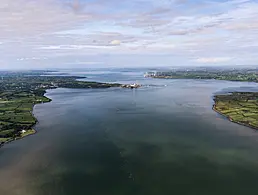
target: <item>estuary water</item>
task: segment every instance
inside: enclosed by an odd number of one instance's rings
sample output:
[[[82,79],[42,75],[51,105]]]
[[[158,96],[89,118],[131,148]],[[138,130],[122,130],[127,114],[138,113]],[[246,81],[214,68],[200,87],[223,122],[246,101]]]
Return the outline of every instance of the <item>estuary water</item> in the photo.
[[[102,71],[86,70],[84,71],[65,71],[73,75],[88,76],[87,80],[126,83],[138,82],[145,85],[141,88],[132,90],[119,88],[101,89],[60,89],[48,90],[46,95],[54,101],[50,103],[35,105],[34,113],[39,121],[35,128],[38,132],[34,135],[5,145],[0,151],[0,194],[7,195],[150,195],[218,195],[241,194],[258,195],[258,132],[246,127],[232,123],[216,113],[212,110],[213,94],[234,91],[258,91],[258,84],[248,83],[208,80],[172,80],[143,78],[143,71],[122,70]]]

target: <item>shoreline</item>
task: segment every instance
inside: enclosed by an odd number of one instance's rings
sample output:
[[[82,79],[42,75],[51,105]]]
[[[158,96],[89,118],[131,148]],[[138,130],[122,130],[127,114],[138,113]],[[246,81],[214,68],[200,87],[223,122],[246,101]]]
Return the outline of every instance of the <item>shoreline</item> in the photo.
[[[48,92],[45,90],[61,88],[78,89],[89,89],[93,88],[95,89],[102,88],[100,89],[115,87],[122,87],[122,84],[116,83],[105,83],[93,81],[79,81],[79,79],[84,79],[88,77],[74,76],[51,76],[47,75],[40,78],[38,78],[37,74],[35,75],[32,74],[30,78],[25,75],[20,76],[22,77],[9,77],[9,80],[6,82],[7,86],[4,91],[12,90],[12,94],[24,92],[26,96],[25,101],[20,104],[21,106],[24,103],[31,103],[26,108],[22,110],[18,118],[15,110],[19,107],[14,107],[6,108],[9,112],[10,108],[13,114],[14,115],[10,115],[14,118],[7,118],[2,117],[3,119],[4,130],[7,130],[0,137],[0,148],[6,144],[19,139],[26,137],[26,136],[35,134],[36,130],[33,129],[38,122],[38,119],[34,115],[33,111],[36,104],[42,104],[47,103],[53,101],[44,95]],[[15,89],[8,83],[13,83],[16,87]],[[130,85],[130,88],[135,87],[135,85]],[[15,99],[19,100],[20,96]],[[32,83],[27,82],[31,80]],[[24,82],[27,85],[23,85]],[[23,117],[27,115],[27,118]],[[127,85],[126,88],[129,88]],[[2,125],[1,130],[2,132]],[[27,90],[30,89],[30,91]],[[26,120],[22,119],[28,119]]]
[[[35,118],[34,112],[33,114],[34,108],[37,104],[43,104],[48,103],[52,101],[53,100],[44,95],[48,92],[46,90],[42,97],[48,98],[47,99],[47,101],[45,102],[37,103],[36,102],[33,106],[32,110],[30,112],[32,116],[36,121],[30,128],[30,129],[26,131],[34,131],[26,135],[20,137],[10,138],[8,141],[0,142],[0,149],[5,145],[17,140],[19,140],[25,138],[29,136],[31,136],[37,133],[37,131],[33,128],[38,124],[38,120],[36,116]],[[55,89],[57,89],[56,87]],[[50,90],[49,88],[48,90]]]
[[[48,92],[45,92],[43,95],[44,98],[45,96],[48,100],[48,101],[40,103],[38,103],[34,104],[32,109],[31,114],[36,121],[35,124],[32,125],[29,130],[26,131],[31,131],[25,135],[20,137],[11,138],[10,140],[0,143],[0,149],[5,145],[14,141],[19,140],[25,138],[29,136],[31,136],[37,133],[37,131],[34,127],[39,123],[37,117],[35,117],[34,112],[33,114],[34,109],[37,104],[43,104],[48,103],[52,101],[53,100],[44,95]],[[235,121],[230,117],[224,114],[216,109],[216,101],[212,106],[212,110],[219,114],[221,116],[222,116],[227,119],[227,120],[236,124],[250,128],[254,130],[258,130],[258,127],[251,125],[243,123],[236,121]]]
[[[35,124],[34,124],[26,131],[32,131],[29,133],[23,133],[26,135],[24,135],[20,137],[11,138],[11,139],[2,143],[0,141],[0,149],[5,145],[11,143],[11,142],[26,138],[26,137],[31,136],[37,133],[37,129],[36,131],[34,127],[38,124],[38,120],[35,116],[33,112],[34,110],[35,105],[39,104],[43,104],[48,103],[52,101],[53,100],[45,96],[46,92],[45,92],[43,96],[44,97],[45,97],[49,100],[46,102],[38,103],[34,104],[31,112],[30,112],[32,116],[36,121]]]
[[[21,137],[16,137],[9,140],[0,144],[0,148],[7,144],[11,143],[11,142],[19,140],[25,138],[29,136],[31,136],[37,133],[37,131],[33,128],[32,128],[29,130],[27,131],[34,131],[30,133]]]
[[[229,121],[239,125],[244,126],[250,128],[254,130],[258,130],[258,127],[243,123],[235,121],[228,116],[222,113],[216,109],[216,103],[214,103],[212,107],[212,110],[224,117]]]
[[[164,77],[154,76],[156,77],[152,76],[149,76],[149,78],[158,79],[174,80],[209,80],[222,81],[237,82],[244,82],[251,83],[255,83],[257,84],[258,82],[254,81],[238,80],[233,80],[219,79],[209,78],[211,79],[207,78],[209,79],[203,78],[176,78],[168,77]]]

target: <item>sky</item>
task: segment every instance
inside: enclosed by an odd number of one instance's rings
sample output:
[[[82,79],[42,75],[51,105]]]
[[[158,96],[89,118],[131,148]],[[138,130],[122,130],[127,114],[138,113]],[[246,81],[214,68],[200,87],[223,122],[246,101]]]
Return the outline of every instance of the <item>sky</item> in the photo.
[[[145,66],[152,67],[190,66],[237,65],[258,65],[258,0],[0,0],[0,69],[63,68],[114,67],[141,67]]]

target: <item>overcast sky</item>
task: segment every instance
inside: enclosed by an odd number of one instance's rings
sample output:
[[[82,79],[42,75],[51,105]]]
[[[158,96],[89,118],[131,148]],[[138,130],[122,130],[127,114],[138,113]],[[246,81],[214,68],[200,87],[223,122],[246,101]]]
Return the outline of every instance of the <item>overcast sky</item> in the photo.
[[[174,66],[197,65],[205,66],[212,65],[258,65],[258,0],[219,0],[215,1],[205,0],[0,0],[0,69],[19,68],[55,68],[64,67],[68,68],[79,67],[130,67],[153,66]]]

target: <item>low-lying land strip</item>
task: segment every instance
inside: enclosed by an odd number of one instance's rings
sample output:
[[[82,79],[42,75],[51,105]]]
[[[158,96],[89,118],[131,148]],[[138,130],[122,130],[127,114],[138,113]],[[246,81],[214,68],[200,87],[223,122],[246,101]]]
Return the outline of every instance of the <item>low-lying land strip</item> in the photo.
[[[231,70],[212,70],[206,69],[204,70],[188,70],[170,71],[150,72],[146,73],[144,77],[160,78],[171,79],[212,79],[221,80],[236,81],[257,82],[258,82],[258,69],[251,69]]]
[[[231,120],[230,121],[253,128],[258,130],[258,93],[252,92],[232,92],[234,93],[223,95],[216,95],[214,98],[215,103],[212,109]],[[159,78],[168,79],[205,79],[226,80],[231,81],[254,82],[258,82],[258,68],[252,69],[242,69],[222,70],[224,69],[216,70],[209,69],[187,70],[172,71],[156,72],[150,72],[145,74],[145,77]]]
[[[121,85],[116,83],[112,84],[107,83],[91,82],[78,81],[77,79],[85,78],[84,77],[64,76],[51,76],[43,75],[47,72],[36,72],[25,73],[1,72],[0,73],[0,141],[0,146],[7,142],[22,138],[23,137],[35,133],[33,126],[36,124],[37,120],[33,115],[32,111],[35,104],[44,103],[51,101],[50,99],[44,96],[46,89],[51,89],[60,87],[63,88],[99,88],[120,87]]]
[[[215,103],[213,107],[214,110],[228,118],[230,121],[250,127],[258,130],[258,92],[234,92],[230,94],[220,95],[218,95],[214,96],[214,99]]]

